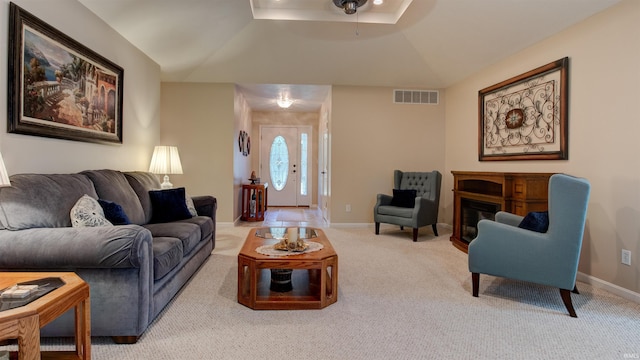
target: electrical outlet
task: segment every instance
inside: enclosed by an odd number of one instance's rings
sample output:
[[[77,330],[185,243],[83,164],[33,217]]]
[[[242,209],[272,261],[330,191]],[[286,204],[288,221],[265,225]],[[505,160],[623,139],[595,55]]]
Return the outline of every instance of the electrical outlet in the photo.
[[[629,250],[623,249],[622,248],[621,257],[621,263],[627,265],[631,265],[631,253]]]
[[[346,212],[351,212],[351,204],[346,204]]]

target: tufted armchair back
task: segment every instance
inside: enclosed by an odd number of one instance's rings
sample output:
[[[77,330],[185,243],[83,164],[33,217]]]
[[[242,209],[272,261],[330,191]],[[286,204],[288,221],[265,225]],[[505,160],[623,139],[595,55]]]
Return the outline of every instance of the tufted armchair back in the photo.
[[[440,178],[441,176],[438,171],[426,172],[403,172],[399,170],[394,170],[394,189],[411,190],[415,189],[417,191],[417,195],[435,202],[439,204],[440,188],[441,182]]]

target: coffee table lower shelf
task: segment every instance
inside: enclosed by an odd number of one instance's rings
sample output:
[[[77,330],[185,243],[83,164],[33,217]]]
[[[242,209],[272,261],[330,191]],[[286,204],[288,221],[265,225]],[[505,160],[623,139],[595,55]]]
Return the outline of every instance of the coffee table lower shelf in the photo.
[[[337,256],[317,261],[290,262],[286,264],[270,261],[257,261],[239,255],[238,260],[238,302],[255,310],[290,310],[321,309],[337,301]],[[285,291],[274,291],[271,269],[291,269],[291,290]]]

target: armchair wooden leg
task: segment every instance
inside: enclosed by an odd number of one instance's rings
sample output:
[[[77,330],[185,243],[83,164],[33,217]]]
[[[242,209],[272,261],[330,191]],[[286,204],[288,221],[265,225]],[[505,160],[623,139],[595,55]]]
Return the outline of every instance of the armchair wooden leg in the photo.
[[[580,294],[577,288],[577,285],[574,285],[574,289],[571,291],[576,294]]]
[[[566,289],[560,289],[560,293],[564,304],[571,317],[577,318],[576,312],[575,311],[573,307],[571,298],[570,291]]]
[[[413,242],[417,242],[418,230],[418,228],[413,228]]]
[[[435,236],[438,236],[437,228],[436,224],[432,224],[432,228]]]
[[[375,222],[375,234],[378,235],[379,235],[380,225],[380,223],[379,222]]]
[[[474,297],[478,297],[479,283],[479,273],[472,273],[472,294]]]

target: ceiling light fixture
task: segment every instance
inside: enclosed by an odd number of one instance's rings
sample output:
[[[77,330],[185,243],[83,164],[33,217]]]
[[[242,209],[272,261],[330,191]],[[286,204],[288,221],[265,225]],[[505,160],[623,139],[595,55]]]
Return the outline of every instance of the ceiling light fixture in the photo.
[[[367,1],[368,0],[333,0],[333,3],[338,7],[344,10],[345,14],[351,15],[352,14],[356,13],[357,9],[358,8],[364,5]]]
[[[276,101],[278,106],[282,108],[288,108],[292,105],[294,101],[289,98],[288,95],[284,94],[280,94],[280,96]]]

